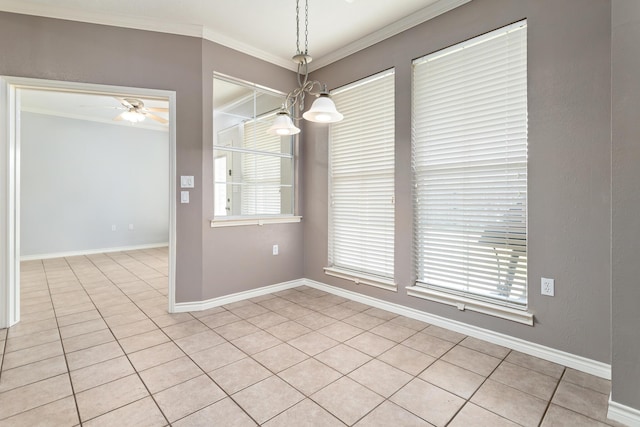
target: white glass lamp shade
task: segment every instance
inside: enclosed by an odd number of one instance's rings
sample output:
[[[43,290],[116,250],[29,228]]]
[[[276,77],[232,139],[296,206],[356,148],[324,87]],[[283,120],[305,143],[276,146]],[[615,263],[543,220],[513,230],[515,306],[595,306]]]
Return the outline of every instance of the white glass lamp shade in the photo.
[[[327,93],[321,93],[319,97],[314,101],[310,109],[303,114],[303,118],[312,122],[327,123],[339,122],[343,119],[343,115],[337,111],[335,104],[331,99]]]
[[[282,111],[277,113],[276,117],[271,127],[266,131],[272,135],[282,136],[293,135],[299,133],[300,129],[296,127],[287,112]]]
[[[140,113],[141,112],[133,111],[129,110],[122,113],[121,115],[123,119],[133,123],[141,122],[146,119],[145,118],[144,114]]]

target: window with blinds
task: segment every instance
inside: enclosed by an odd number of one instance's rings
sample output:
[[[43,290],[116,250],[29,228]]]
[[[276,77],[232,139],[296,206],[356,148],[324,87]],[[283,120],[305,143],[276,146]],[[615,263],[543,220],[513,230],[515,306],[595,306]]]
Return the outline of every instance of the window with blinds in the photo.
[[[526,20],[413,61],[412,132],[412,164],[415,188],[414,209],[414,231],[417,278],[416,285],[516,309],[526,308],[527,296],[527,42]]]
[[[394,71],[390,70],[333,91],[331,95],[336,104],[344,115],[345,120],[333,124],[331,128],[329,178],[330,182],[329,235],[329,266],[325,271],[329,274],[352,280],[356,282],[395,290],[394,275],[394,227],[395,121],[395,110]]]

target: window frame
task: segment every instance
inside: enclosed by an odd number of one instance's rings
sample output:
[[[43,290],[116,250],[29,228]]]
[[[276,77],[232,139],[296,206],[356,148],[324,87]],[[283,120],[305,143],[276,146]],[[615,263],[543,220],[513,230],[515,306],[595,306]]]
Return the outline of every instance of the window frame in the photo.
[[[335,179],[332,167],[337,160],[333,156],[334,141],[336,124],[332,125],[329,137],[328,162],[328,239],[327,243],[328,253],[328,266],[323,269],[327,275],[351,281],[357,285],[366,285],[396,292],[398,287],[395,279],[395,183],[395,69],[391,68],[356,81],[347,85],[334,89],[331,93],[335,100],[337,94],[362,87],[381,79],[390,78],[392,106],[391,111],[387,113],[391,121],[391,130],[385,130],[391,133],[392,144],[385,149],[391,151],[392,155],[391,165],[386,168],[392,173],[390,188],[391,194],[389,202],[392,212],[391,227],[392,225],[390,250],[391,260],[386,263],[386,269],[390,270],[387,275],[374,274],[372,270],[366,271],[353,264],[336,262],[336,250],[334,244],[336,238],[334,224],[335,216],[334,203]],[[354,116],[345,111],[346,106],[342,104],[341,109],[347,118]],[[348,180],[343,173],[342,180],[353,184],[353,180]],[[388,238],[382,243],[388,247]],[[350,165],[357,167],[357,160]],[[367,91],[368,99],[371,94]],[[390,126],[387,124],[380,129]],[[350,144],[358,143],[354,140]],[[338,126],[346,124],[341,122]],[[380,191],[377,187],[374,191]],[[389,182],[384,185],[389,186]],[[380,143],[385,141],[376,141]],[[389,251],[387,247],[387,256]]]
[[[414,253],[415,283],[406,288],[408,295],[426,299],[457,307],[460,310],[470,310],[499,317],[529,325],[533,325],[533,315],[528,312],[528,292],[529,286],[527,282],[526,243],[525,244],[524,266],[525,272],[524,285],[525,299],[524,303],[510,301],[506,298],[491,297],[477,293],[456,289],[453,283],[448,287],[441,284],[430,284],[422,279],[421,264],[421,251],[425,250],[424,246],[428,240],[421,240],[421,235],[426,229],[426,224],[421,228],[418,210],[430,205],[418,199],[426,196],[424,184],[418,184],[418,173],[416,167],[416,123],[415,98],[417,93],[416,86],[416,67],[427,62],[432,58],[437,59],[452,55],[465,49],[508,34],[512,31],[524,29],[524,57],[525,67],[524,98],[526,103],[526,93],[527,89],[526,76],[526,31],[527,23],[526,19],[424,56],[413,61],[412,66],[412,172],[414,187],[414,213]],[[527,216],[526,196],[525,194],[524,213],[525,232],[523,240],[527,241],[528,234],[526,230]],[[477,284],[470,287],[479,291],[481,286]],[[527,129],[526,108],[524,128]],[[525,154],[525,170],[528,168]],[[495,286],[499,290],[499,281]],[[495,262],[500,265],[500,258]],[[499,182],[504,185],[505,180]],[[466,261],[459,261],[462,265]],[[425,145],[420,147],[424,150]],[[421,177],[425,176],[423,171]],[[424,126],[424,122],[419,123]]]

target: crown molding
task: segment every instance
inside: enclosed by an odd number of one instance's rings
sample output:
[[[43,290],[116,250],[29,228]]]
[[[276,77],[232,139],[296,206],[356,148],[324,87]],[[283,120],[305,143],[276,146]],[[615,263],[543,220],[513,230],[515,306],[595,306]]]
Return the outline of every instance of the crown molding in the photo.
[[[76,10],[47,4],[34,5],[17,0],[3,0],[0,11],[103,25],[166,33],[201,38],[230,48],[292,71],[296,71],[297,67],[289,58],[285,59],[220,33],[208,27],[198,24],[171,23],[154,19]],[[341,48],[314,60],[309,66],[309,71],[314,71],[382,41],[467,3],[473,0],[441,0]]]
[[[315,59],[309,66],[309,71],[312,72],[364,49],[436,17],[473,0],[441,0],[416,12],[404,18],[378,30],[358,40],[317,59]]]

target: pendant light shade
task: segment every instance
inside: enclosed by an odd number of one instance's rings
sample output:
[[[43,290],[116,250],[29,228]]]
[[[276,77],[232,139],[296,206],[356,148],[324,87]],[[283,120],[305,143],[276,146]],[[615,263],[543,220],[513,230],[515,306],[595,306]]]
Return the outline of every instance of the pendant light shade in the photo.
[[[322,92],[313,103],[310,109],[303,114],[303,118],[312,122],[325,123],[332,123],[341,121],[343,119],[343,115],[338,112],[334,103],[326,92]]]
[[[295,126],[287,111],[282,110],[277,113],[276,117],[271,127],[266,131],[270,134],[280,136],[294,135],[300,132],[300,129]]]

